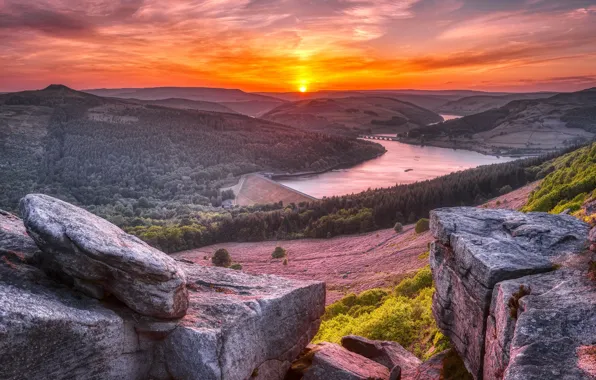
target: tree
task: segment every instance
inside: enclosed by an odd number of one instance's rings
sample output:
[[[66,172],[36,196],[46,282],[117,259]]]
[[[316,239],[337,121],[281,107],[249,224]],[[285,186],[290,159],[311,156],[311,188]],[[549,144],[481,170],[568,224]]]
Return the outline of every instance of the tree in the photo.
[[[232,261],[229,253],[226,249],[222,248],[216,251],[213,256],[211,260],[213,265],[220,267],[229,267],[232,263]]]
[[[395,223],[394,227],[394,231],[397,233],[399,233],[403,231],[403,225],[401,223],[397,222],[398,223]]]
[[[416,224],[415,229],[416,233],[421,233],[429,230],[429,220],[425,218],[421,218]]]
[[[283,248],[279,246],[277,247],[276,247],[272,254],[272,258],[277,259],[284,258],[286,255],[286,250]]]

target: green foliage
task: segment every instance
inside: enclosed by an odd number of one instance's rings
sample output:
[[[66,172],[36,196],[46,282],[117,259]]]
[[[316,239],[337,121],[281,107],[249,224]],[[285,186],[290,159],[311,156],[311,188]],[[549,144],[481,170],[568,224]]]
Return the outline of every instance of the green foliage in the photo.
[[[286,255],[286,250],[283,248],[279,246],[275,248],[272,254],[272,258],[277,259],[284,258]]]
[[[416,233],[421,233],[429,230],[430,226],[429,223],[429,219],[423,218],[422,218],[416,223],[415,228]]]
[[[401,233],[403,230],[403,226],[400,222],[396,222],[393,228],[396,233]]]
[[[211,260],[213,265],[220,267],[229,267],[232,263],[231,257],[229,253],[226,249],[222,248],[219,248],[214,254]]]
[[[578,209],[587,197],[587,193],[592,193],[596,187],[596,143],[555,159],[548,167],[554,168],[544,179],[540,186],[530,196],[527,205],[522,209],[525,211],[541,211],[557,213],[569,208],[573,211]]]
[[[242,270],[243,268],[243,266],[239,263],[234,263],[228,267],[231,269],[238,270]]]
[[[430,270],[427,266],[417,273],[414,277],[404,280],[391,292],[381,289],[372,289],[357,295],[351,294],[328,306],[323,317],[323,322],[313,342],[326,341],[339,343],[343,336],[353,334],[377,340],[389,340],[396,341],[420,357],[423,358],[448,348],[448,342],[437,328],[431,310],[432,297],[433,291]]]
[[[499,189],[499,195],[504,195],[514,190],[512,188],[510,185],[506,185]]]

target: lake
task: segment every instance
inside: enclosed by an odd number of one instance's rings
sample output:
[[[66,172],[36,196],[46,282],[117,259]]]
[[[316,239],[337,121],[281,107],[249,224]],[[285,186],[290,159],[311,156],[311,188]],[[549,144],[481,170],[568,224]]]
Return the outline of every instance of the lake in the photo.
[[[512,161],[517,158],[489,156],[470,151],[435,147],[410,145],[394,141],[373,140],[388,149],[385,154],[375,159],[370,160],[350,168],[335,170],[321,174],[315,175],[295,177],[277,181],[284,185],[317,198],[361,192],[371,188],[391,187],[397,184],[405,184],[430,179],[454,172],[483,165]]]

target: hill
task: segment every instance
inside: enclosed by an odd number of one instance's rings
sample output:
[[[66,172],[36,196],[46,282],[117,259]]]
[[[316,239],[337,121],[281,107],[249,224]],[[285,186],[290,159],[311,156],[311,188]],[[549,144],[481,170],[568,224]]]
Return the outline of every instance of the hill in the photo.
[[[126,99],[129,101],[136,102],[143,104],[162,106],[170,108],[186,109],[191,110],[215,112],[230,113],[241,113],[229,108],[222,104],[213,102],[191,100],[179,98],[167,98],[169,99],[149,100]]]
[[[442,121],[441,117],[433,112],[410,103],[403,102],[389,97],[364,96],[330,99],[324,98],[320,99],[304,100],[284,104],[264,114],[261,118],[277,122],[305,130],[345,135],[356,135],[366,133],[394,133],[407,131],[412,128]]]
[[[436,125],[419,128],[404,135],[404,142],[474,150],[494,154],[531,154],[575,145],[593,139],[596,133],[596,88],[572,93],[564,93],[543,99],[533,99],[512,101],[504,106],[454,120],[450,120]]]
[[[283,173],[308,170],[312,167],[333,166],[342,163],[351,164],[380,155],[384,150],[379,144],[299,131],[293,128],[241,115],[168,108],[159,106],[139,104],[122,99],[104,98],[55,85],[42,90],[0,95],[0,208],[13,210],[21,197],[27,193],[42,192],[93,208],[96,212],[118,217],[150,214],[155,219],[167,219],[178,208],[192,209],[201,206],[218,206],[223,201],[219,189],[242,174],[264,170]]]
[[[237,112],[250,116],[255,116],[268,111],[283,103],[280,99],[257,94],[248,93],[238,89],[211,88],[199,87],[159,87],[155,88],[133,88],[111,89],[92,89],[83,91],[90,94],[106,97],[125,98],[133,98],[141,100],[161,100],[173,98],[177,98],[198,101],[221,103],[225,106]]]
[[[498,108],[504,106],[511,101],[529,99],[540,99],[552,97],[558,93],[546,92],[540,92],[538,93],[521,93],[502,95],[478,95],[466,97],[449,102],[442,105],[437,109],[437,112],[466,116],[486,111],[494,108]]]

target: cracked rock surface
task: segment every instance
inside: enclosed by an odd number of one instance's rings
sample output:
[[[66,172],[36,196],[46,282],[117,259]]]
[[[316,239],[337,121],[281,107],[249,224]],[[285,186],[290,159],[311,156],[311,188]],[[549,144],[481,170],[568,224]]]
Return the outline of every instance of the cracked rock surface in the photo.
[[[568,215],[553,215],[545,213],[523,213],[507,210],[490,210],[479,208],[460,207],[440,209],[431,212],[431,231],[436,239],[431,248],[430,262],[436,289],[433,299],[433,313],[440,328],[448,336],[471,374],[477,379],[482,379],[485,363],[485,339],[489,339],[487,333],[487,320],[493,332],[495,321],[488,318],[498,285],[508,281],[551,272],[568,262],[573,261],[586,250],[589,228],[586,224]],[[491,358],[498,363],[489,366],[497,368],[498,375],[513,379],[506,370],[509,346],[504,336],[490,336],[491,341],[500,343],[490,346]],[[510,334],[514,328],[509,322],[500,325],[500,332]],[[522,303],[525,294],[523,290],[518,296]],[[488,379],[497,378],[492,372]],[[517,299],[512,302],[515,309]]]
[[[75,286],[90,296],[101,299],[106,292],[114,295],[132,309],[141,314],[163,318],[176,318],[184,315],[188,305],[188,297],[185,285],[185,276],[173,259],[157,249],[151,247],[137,238],[126,233],[116,226],[78,207],[46,195],[38,194],[29,194],[20,201],[20,209],[28,232],[42,251],[41,260],[46,270]]]

